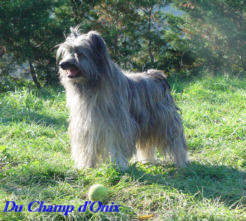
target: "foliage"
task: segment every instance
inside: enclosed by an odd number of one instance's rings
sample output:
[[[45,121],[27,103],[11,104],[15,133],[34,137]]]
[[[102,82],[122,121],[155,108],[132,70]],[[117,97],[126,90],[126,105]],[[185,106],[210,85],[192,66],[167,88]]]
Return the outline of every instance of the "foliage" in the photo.
[[[164,11],[169,2],[161,0],[128,1],[118,0],[108,1],[96,0],[92,1],[66,0],[46,1],[48,0],[36,1],[27,0],[21,1],[17,0],[9,1],[4,0],[0,2],[0,30],[1,45],[6,47],[7,53],[13,55],[17,62],[29,62],[30,66],[30,73],[35,70],[34,79],[37,74],[39,81],[43,81],[48,83],[57,81],[55,58],[55,46],[64,40],[63,32],[67,34],[69,27],[79,24],[81,29],[85,33],[93,28],[101,33],[107,42],[113,60],[126,69],[132,69],[136,71],[141,71],[150,68],[159,68],[167,71],[181,69],[185,61],[184,57],[189,57],[189,50],[182,51],[186,43],[184,39],[180,38],[182,31],[177,27],[180,20],[169,14]],[[183,45],[180,49],[177,45]]]
[[[246,78],[207,77],[190,80],[173,78],[171,82],[173,94],[178,105],[182,110],[185,130],[192,164],[186,169],[177,169],[167,158],[162,165],[150,165],[134,164],[125,172],[118,171],[108,163],[99,168],[78,171],[73,168],[73,163],[70,158],[69,139],[67,133],[67,121],[68,115],[65,105],[65,94],[62,88],[52,87],[46,87],[39,90],[25,88],[14,91],[0,94],[0,207],[3,212],[6,200],[13,200],[18,204],[23,204],[25,208],[23,212],[0,213],[0,220],[122,220],[137,220],[140,216],[153,214],[155,220],[245,220],[246,215],[245,204],[246,150],[245,152],[246,143],[244,118],[246,103],[241,101],[246,100]],[[88,199],[87,193],[92,184],[100,183],[106,186],[112,193],[110,201],[122,205],[120,213],[80,213],[76,212],[70,213],[66,219],[61,213],[48,213],[28,212],[27,207],[31,201],[43,201],[47,204],[54,205],[73,205],[77,208]]]
[[[93,29],[101,33],[107,44],[113,60],[123,68],[138,71],[142,71],[152,68],[164,70],[169,75],[176,72],[182,75],[193,74],[205,69],[236,74],[245,73],[246,43],[246,23],[245,12],[246,6],[243,0],[234,1],[230,0],[223,1],[195,0],[117,0],[108,1],[102,0],[56,0],[52,1],[44,0],[40,1],[24,0],[1,0],[0,5],[0,47],[6,48],[6,53],[10,56],[14,56],[15,62],[28,62],[30,66],[30,72],[38,87],[38,81],[45,83],[58,82],[57,75],[57,67],[55,59],[55,46],[64,40],[63,33],[68,34],[69,27],[79,25],[83,33]],[[175,5],[179,9],[174,13],[168,13]]]
[[[170,2],[161,0],[125,1],[113,0],[115,1],[93,1],[87,9],[88,14],[74,11],[74,15],[79,15],[75,18],[81,25],[82,30],[86,30],[95,29],[101,32],[106,41],[113,59],[116,62],[126,69],[132,69],[138,71],[142,71],[151,68],[156,68],[165,70],[166,72],[182,69],[186,63],[192,64],[193,61],[191,57],[189,49],[185,48],[186,40],[180,37],[183,33],[181,29],[177,28],[178,24],[181,20],[171,14],[165,13],[165,8]],[[78,6],[73,8],[79,9],[81,6],[77,0]],[[178,44],[183,46],[178,47]]]
[[[17,62],[28,62],[35,66],[40,78],[46,78],[48,81],[54,72],[50,68],[55,65],[55,60],[53,51],[58,39],[62,37],[62,31],[61,27],[58,27],[52,16],[53,7],[57,5],[57,1],[51,1],[45,0],[39,1],[25,0],[21,1],[17,0],[10,1],[4,0],[0,2],[0,33],[1,45],[5,46],[9,55],[13,56]],[[45,76],[49,75],[49,77]]]
[[[190,43],[189,47],[193,50],[197,57],[197,65],[203,65],[215,71],[223,70],[228,73],[231,72],[237,74],[246,70],[246,25],[246,6],[245,1],[241,0],[236,1],[232,0],[224,0],[226,1],[218,0],[213,1],[207,0],[188,0],[183,1],[175,1],[178,8],[186,12],[185,17],[185,23],[182,28],[187,37],[190,39]]]

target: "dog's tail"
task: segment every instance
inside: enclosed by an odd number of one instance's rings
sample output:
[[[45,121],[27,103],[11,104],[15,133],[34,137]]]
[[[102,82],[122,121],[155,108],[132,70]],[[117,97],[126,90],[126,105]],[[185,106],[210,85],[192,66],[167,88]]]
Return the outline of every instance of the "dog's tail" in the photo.
[[[155,79],[159,81],[163,84],[164,88],[170,90],[170,86],[167,80],[167,78],[163,71],[162,70],[150,69],[148,71],[147,69],[147,74],[152,76]]]
[[[161,84],[162,84],[166,94],[167,90],[170,91],[171,88],[169,84],[166,76],[162,70],[150,69],[148,71],[147,69],[147,74],[154,78],[157,81],[161,82]],[[174,103],[174,107],[175,106],[177,111],[179,111],[182,115],[182,112],[180,108]]]

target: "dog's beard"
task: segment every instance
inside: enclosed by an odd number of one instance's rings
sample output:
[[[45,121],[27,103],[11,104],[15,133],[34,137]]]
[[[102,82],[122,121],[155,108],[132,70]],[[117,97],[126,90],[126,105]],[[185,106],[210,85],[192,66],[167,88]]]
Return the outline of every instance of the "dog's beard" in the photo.
[[[84,84],[88,81],[87,80],[86,76],[83,75],[83,72],[76,68],[73,68],[65,70],[61,69],[60,71],[60,75],[62,82],[66,82],[72,84],[70,83],[74,84],[72,83]]]

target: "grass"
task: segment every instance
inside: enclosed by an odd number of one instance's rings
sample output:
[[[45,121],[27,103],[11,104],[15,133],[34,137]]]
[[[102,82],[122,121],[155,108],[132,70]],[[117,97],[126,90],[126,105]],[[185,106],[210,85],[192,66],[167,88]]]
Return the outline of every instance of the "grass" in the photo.
[[[181,109],[190,153],[191,165],[184,169],[176,169],[172,163],[167,161],[162,165],[150,165],[134,164],[125,172],[118,171],[108,163],[97,169],[90,169],[78,171],[73,168],[73,163],[70,158],[69,141],[67,133],[67,121],[68,113],[65,107],[65,96],[62,88],[44,88],[39,91],[25,88],[10,92],[0,94],[0,220],[25,220],[29,219],[50,220],[141,220],[142,215],[150,215],[149,220],[246,220],[245,198],[246,184],[246,114],[246,78],[205,77],[203,78],[196,78],[191,81],[176,79],[171,80],[173,94],[178,105]],[[90,186],[95,183],[102,183],[111,190],[110,201],[122,205],[119,213],[95,213],[88,211],[80,214],[76,209],[87,200],[87,193]],[[44,201],[46,205],[75,205],[75,211],[70,213],[65,217],[63,213],[31,212],[27,210],[28,204],[33,201]],[[7,201],[14,201],[19,205],[24,205],[23,212],[2,212]]]

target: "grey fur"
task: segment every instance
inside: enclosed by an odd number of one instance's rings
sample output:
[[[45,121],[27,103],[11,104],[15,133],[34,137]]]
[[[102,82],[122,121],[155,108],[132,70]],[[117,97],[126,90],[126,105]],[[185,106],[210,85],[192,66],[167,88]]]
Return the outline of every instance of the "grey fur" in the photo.
[[[184,166],[188,161],[187,147],[183,131],[182,121],[169,90],[169,85],[162,71],[155,70],[151,70],[141,73],[133,73],[123,71],[110,59],[106,45],[100,34],[94,31],[85,34],[81,34],[78,28],[71,29],[71,34],[67,37],[65,42],[59,45],[57,52],[57,57],[60,66],[59,70],[61,83],[65,86],[67,106],[70,110],[69,125],[69,131],[71,142],[71,152],[77,168],[90,167],[94,167],[99,163],[108,159],[115,163],[122,168],[126,168],[129,159],[134,158],[139,161],[146,162],[153,162],[155,159],[155,152],[156,146],[161,153],[169,153],[173,158],[178,166]]]

